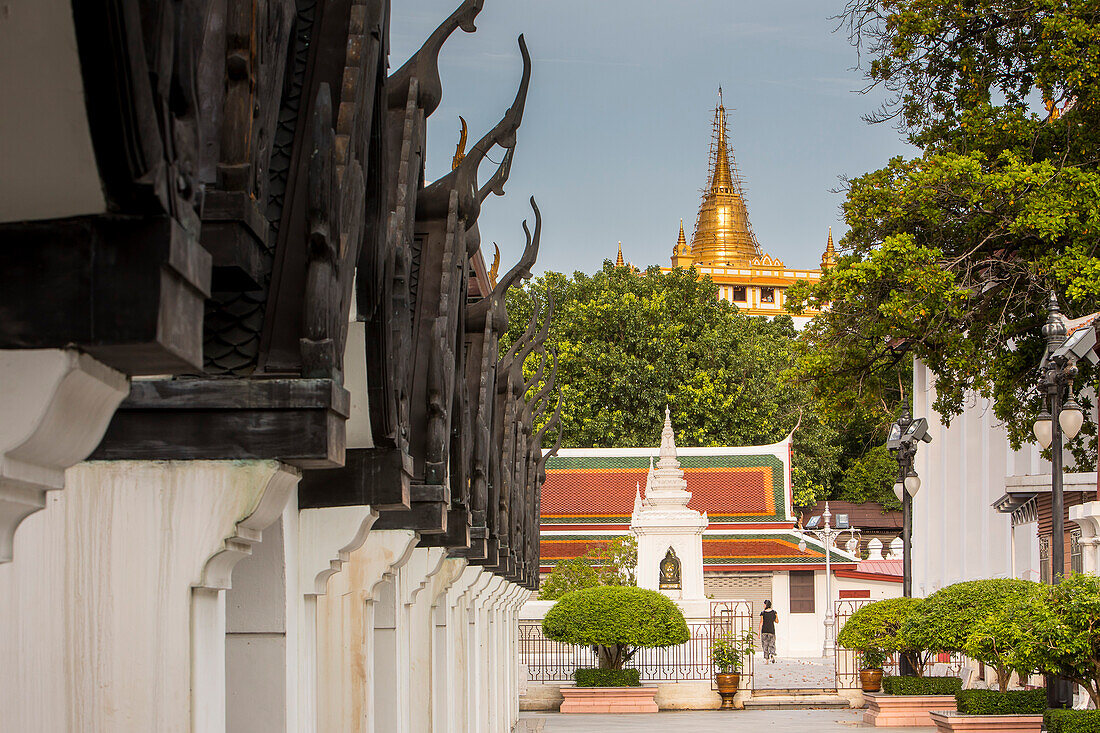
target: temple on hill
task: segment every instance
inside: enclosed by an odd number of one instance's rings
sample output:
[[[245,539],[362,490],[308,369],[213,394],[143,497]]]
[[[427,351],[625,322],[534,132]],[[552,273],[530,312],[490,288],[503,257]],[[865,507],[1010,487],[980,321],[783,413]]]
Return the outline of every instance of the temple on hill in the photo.
[[[728,143],[727,115],[719,88],[719,99],[715,109],[708,179],[689,246],[681,218],[678,240],[672,250],[671,267],[662,269],[667,272],[676,267],[695,267],[700,274],[709,275],[717,285],[719,296],[750,315],[772,316],[786,313],[785,290],[799,280],[818,281],[823,269],[835,263],[836,255],[830,227],[819,268],[791,268],[762,249],[751,226],[741,177]],[[804,316],[795,316],[796,323],[801,324],[817,313],[807,311]],[[621,244],[618,262],[622,261]]]

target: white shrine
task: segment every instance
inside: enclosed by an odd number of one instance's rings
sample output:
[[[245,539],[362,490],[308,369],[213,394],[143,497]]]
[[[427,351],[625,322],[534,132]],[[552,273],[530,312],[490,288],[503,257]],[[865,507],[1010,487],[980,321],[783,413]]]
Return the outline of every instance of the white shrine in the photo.
[[[666,406],[659,456],[655,469],[651,462],[643,496],[637,489],[630,527],[638,543],[637,583],[639,587],[657,590],[678,601],[704,601],[702,536],[709,523],[707,515],[688,508],[691,497],[677,454],[669,410]]]

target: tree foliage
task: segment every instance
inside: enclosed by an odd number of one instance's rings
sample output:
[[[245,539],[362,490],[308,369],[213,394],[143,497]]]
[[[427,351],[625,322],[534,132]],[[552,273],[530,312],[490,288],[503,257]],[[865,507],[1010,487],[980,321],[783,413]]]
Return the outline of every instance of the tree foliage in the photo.
[[[795,426],[793,480],[796,506],[830,496],[843,469],[884,436],[876,422],[851,426],[829,420],[806,388],[784,378],[794,363],[796,332],[788,315],[771,319],[747,316],[717,297],[717,288],[709,277],[699,278],[695,269],[663,272],[655,266],[643,273],[624,267],[614,267],[609,261],[595,274],[549,272],[508,293],[509,331],[502,343],[505,349],[526,329],[536,303],[554,302],[554,314],[547,345],[558,354],[557,382],[562,400],[563,447],[611,447],[655,445],[660,433],[665,405],[671,407],[679,446],[756,445],[781,441]],[[880,477],[880,489],[889,493],[894,469]]]
[[[1100,309],[1100,103],[1100,10],[1093,0],[851,0],[844,15],[867,72],[868,88],[888,89],[891,99],[871,120],[895,120],[921,152],[917,158],[894,158],[885,167],[850,181],[843,211],[850,229],[840,244],[844,256],[815,284],[801,284],[788,290],[789,303],[829,307],[806,332],[799,356],[801,377],[812,382],[818,398],[837,409],[889,410],[896,371],[915,355],[937,374],[935,409],[946,419],[959,414],[972,391],[991,399],[1015,446],[1030,438],[1028,426],[1039,409],[1034,391],[1042,348],[1040,334],[1048,289],[1056,292],[1067,315],[1078,316]],[[1096,460],[1091,452],[1078,445],[1078,461]],[[1082,432],[1095,436],[1094,424]]]
[[[550,639],[569,644],[598,646],[599,668],[620,670],[639,648],[673,646],[687,642],[690,636],[683,614],[669,598],[655,591],[625,586],[601,586],[571,592],[562,597],[547,613],[542,622],[543,633]]]
[[[1038,612],[1018,619],[1014,628],[1021,655],[1028,655],[1028,661],[1043,671],[1067,677],[1086,689],[1094,706],[1100,707],[1100,578],[1090,574],[1072,574],[1047,590],[1044,603],[1038,607]]]
[[[908,656],[919,677],[923,675],[929,652],[928,648],[922,646],[904,633],[905,623],[921,606],[924,601],[914,598],[891,598],[868,604],[856,610],[841,629],[837,637],[837,642],[844,647],[862,652],[879,651],[891,654],[898,653]]]
[[[1002,691],[1006,689],[1012,670],[1027,672],[1034,667],[1017,643],[1018,635],[1010,625],[1012,619],[1025,617],[1024,611],[1042,596],[1043,586],[1035,582],[1019,579],[987,579],[957,583],[943,588],[927,597],[904,622],[901,632],[911,644],[930,651],[964,652],[995,668]]]
[[[637,561],[637,542],[633,536],[623,536],[615,539],[609,543],[590,547],[584,554],[577,557],[558,561],[540,587],[538,600],[557,600],[570,591],[602,585],[613,585],[634,586]]]

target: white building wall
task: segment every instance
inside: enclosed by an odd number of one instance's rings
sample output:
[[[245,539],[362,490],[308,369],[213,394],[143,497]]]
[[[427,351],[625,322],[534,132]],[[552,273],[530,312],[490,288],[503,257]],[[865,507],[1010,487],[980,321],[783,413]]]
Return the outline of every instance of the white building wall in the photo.
[[[1034,446],[1026,445],[1019,451],[1010,450],[1006,433],[988,400],[972,397],[961,415],[954,417],[946,428],[932,405],[936,397],[933,373],[919,359],[914,366],[913,416],[927,418],[932,442],[918,446],[915,468],[923,483],[913,502],[913,563],[914,595],[925,596],[951,583],[974,579],[1012,576],[1037,578],[1037,546],[1032,553],[1034,524],[1018,527],[1014,546],[1009,515],[995,511],[991,504],[1005,492],[1005,477],[1011,475],[1049,473],[1049,463],[1041,461]]]

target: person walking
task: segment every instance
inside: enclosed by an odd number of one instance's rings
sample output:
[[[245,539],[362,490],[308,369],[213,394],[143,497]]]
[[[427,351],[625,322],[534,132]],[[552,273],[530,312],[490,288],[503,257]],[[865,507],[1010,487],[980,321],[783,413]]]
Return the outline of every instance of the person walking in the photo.
[[[764,604],[764,611],[761,612],[761,626],[760,628],[761,640],[765,662],[775,663],[776,649],[776,641],[775,624],[778,619],[778,615],[776,611],[772,609],[772,601],[766,600]]]

